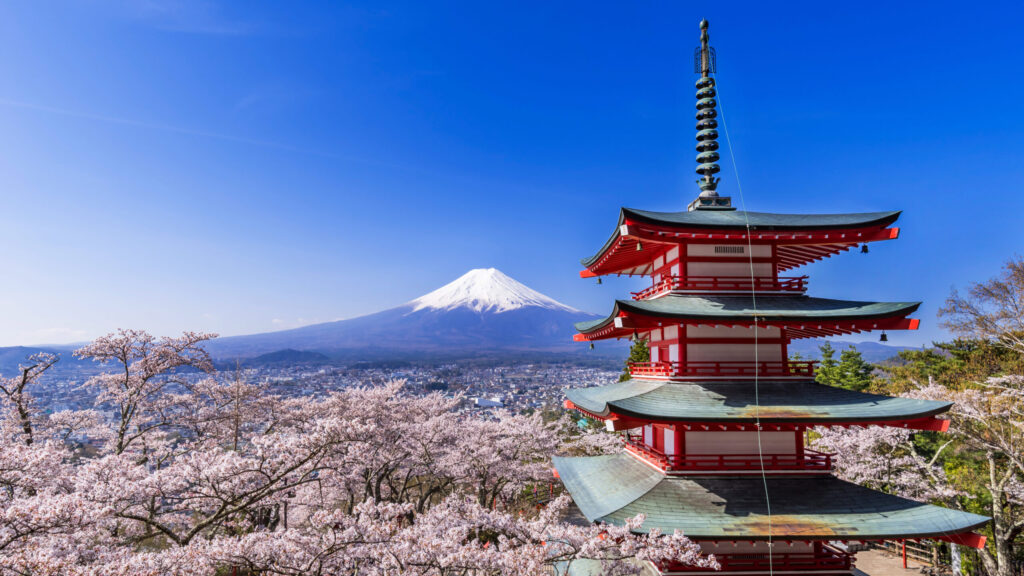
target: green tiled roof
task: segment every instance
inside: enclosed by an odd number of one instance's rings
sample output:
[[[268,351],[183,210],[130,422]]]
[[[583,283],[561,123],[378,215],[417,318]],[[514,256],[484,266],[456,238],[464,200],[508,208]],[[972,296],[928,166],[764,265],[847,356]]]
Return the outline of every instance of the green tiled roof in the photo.
[[[872,226],[888,226],[900,216],[900,211],[836,214],[785,214],[758,212],[730,211],[708,211],[704,210],[671,212],[655,212],[626,208],[622,208],[620,217],[623,222],[627,219],[672,226],[711,228],[726,228],[745,229],[748,224],[759,231],[770,230],[790,230],[852,228],[858,228]]]
[[[669,533],[679,528],[689,538],[701,540],[759,539],[880,539],[926,537],[967,532],[985,524],[989,519],[982,516],[925,504],[879,492],[829,476],[743,476],[666,476],[626,454],[582,458],[554,458],[554,464],[563,483],[587,520],[621,525],[627,519],[642,513],[647,516],[642,531],[657,528]]]
[[[753,422],[757,420],[794,423],[859,422],[905,420],[930,417],[947,411],[952,403],[875,395],[822,385],[809,381],[760,381],[755,395],[754,382],[711,382],[703,383],[671,382],[634,379],[605,386],[567,389],[565,393],[568,399],[582,409],[602,416],[611,412],[646,419],[702,422]]]
[[[607,325],[622,311],[650,317],[699,320],[748,320],[755,316],[762,318],[766,321],[813,321],[866,320],[878,318],[899,317],[911,314],[920,306],[920,302],[863,302],[818,298],[801,295],[786,296],[774,295],[763,295],[756,298],[750,295],[710,296],[686,295],[670,295],[651,300],[616,300],[612,313],[606,318],[574,324],[576,329],[585,333]]]
[[[625,208],[621,208],[618,225],[622,225],[627,219],[670,227],[733,230],[746,230],[748,222],[752,230],[764,232],[769,231],[822,230],[829,229],[860,228],[872,226],[887,226],[899,217],[901,211],[840,214],[778,214],[758,212],[701,210],[677,212],[654,212]],[[598,253],[581,261],[584,266],[590,266],[607,250],[614,244],[619,235],[619,226]]]

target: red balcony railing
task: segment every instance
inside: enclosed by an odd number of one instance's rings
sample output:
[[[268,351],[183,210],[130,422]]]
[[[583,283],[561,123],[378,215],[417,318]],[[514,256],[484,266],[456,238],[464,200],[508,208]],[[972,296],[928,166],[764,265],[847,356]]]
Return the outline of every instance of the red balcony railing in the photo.
[[[708,361],[676,362],[660,361],[658,362],[632,362],[628,364],[631,376],[680,377],[700,378],[705,377],[788,377],[797,376],[814,378],[817,361],[756,362],[718,362]]]
[[[832,454],[815,451],[805,448],[802,454],[763,454],[696,455],[690,454],[668,455],[644,443],[640,435],[627,435],[625,441],[627,448],[667,471],[694,472],[757,470],[763,469],[776,471],[781,470],[819,471],[826,472],[832,469]]]
[[[801,571],[850,570],[853,565],[851,555],[828,545],[822,545],[820,552],[792,553],[756,553],[715,554],[715,558],[720,563],[722,572],[767,571]],[[707,569],[690,566],[669,564],[665,566],[666,571],[703,571]]]
[[[767,277],[752,277],[676,276],[666,276],[658,283],[644,290],[632,293],[634,300],[642,300],[657,297],[673,291],[697,291],[720,292],[748,291],[783,292],[805,292],[808,276],[775,278]]]

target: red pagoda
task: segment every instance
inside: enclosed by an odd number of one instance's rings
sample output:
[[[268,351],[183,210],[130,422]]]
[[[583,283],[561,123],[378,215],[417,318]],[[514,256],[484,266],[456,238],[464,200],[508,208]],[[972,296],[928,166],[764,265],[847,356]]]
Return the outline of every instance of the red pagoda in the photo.
[[[681,531],[718,559],[725,574],[850,574],[853,561],[844,543],[931,538],[981,548],[985,538],[971,531],[989,521],[985,517],[916,502],[848,483],[831,475],[832,455],[805,447],[805,432],[812,427],[890,426],[944,432],[949,422],[936,417],[950,409],[949,403],[880,396],[815,383],[815,361],[790,361],[787,347],[795,339],[867,332],[917,329],[919,320],[909,318],[920,302],[867,302],[817,298],[806,295],[807,277],[790,273],[804,264],[878,241],[898,238],[897,212],[842,214],[780,214],[737,211],[728,197],[717,194],[718,151],[713,49],[709,45],[705,20],[697,55],[697,155],[700,195],[684,212],[662,213],[622,208],[614,233],[595,255],[583,261],[582,278],[636,274],[650,277],[652,286],[616,302],[607,318],[577,324],[579,342],[637,337],[648,341],[651,361],[630,365],[632,379],[612,385],[568,390],[566,406],[605,423],[610,431],[624,431],[625,451],[616,455],[555,459],[557,474],[587,521],[618,524],[640,513],[647,515],[643,530]],[[698,574],[685,566],[645,566],[651,574]],[[600,569],[582,566],[569,570],[579,574]]]

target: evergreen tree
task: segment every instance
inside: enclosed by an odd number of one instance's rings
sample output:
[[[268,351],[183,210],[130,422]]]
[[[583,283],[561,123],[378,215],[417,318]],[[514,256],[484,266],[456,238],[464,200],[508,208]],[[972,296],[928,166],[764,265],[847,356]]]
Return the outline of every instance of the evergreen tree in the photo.
[[[841,352],[840,359],[838,367],[840,380],[838,386],[852,390],[858,391],[862,391],[868,388],[872,381],[872,374],[874,370],[874,366],[863,359],[862,354],[853,346],[851,346]]]
[[[627,358],[623,372],[620,376],[618,381],[623,382],[631,379],[629,368],[630,363],[637,362],[650,362],[650,352],[646,340],[640,337],[636,337],[633,341],[630,351],[629,357]]]
[[[835,350],[827,340],[825,343],[820,346],[821,360],[818,367],[816,377],[816,381],[821,384],[834,386],[838,385],[839,380],[838,369],[838,364],[834,357]]]
[[[835,349],[827,342],[820,347],[822,358],[817,371],[816,381],[821,384],[845,388],[858,391],[866,390],[871,385],[874,366],[863,359],[862,355],[854,346],[850,346],[841,352],[838,362],[834,357]]]

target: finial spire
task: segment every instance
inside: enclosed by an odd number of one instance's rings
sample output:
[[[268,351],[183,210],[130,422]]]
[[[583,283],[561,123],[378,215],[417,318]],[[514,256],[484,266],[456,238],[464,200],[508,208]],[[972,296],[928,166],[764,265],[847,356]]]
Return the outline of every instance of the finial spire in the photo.
[[[699,68],[698,72],[704,77],[708,77],[712,71],[711,55],[710,51],[708,31],[709,24],[707,20],[703,19],[700,23],[701,35],[701,40]]]
[[[715,81],[711,74],[715,73],[715,50],[709,45],[708,22],[705,18],[700,22],[701,36],[701,45],[696,49],[694,57],[695,72],[702,75],[696,84],[697,92],[696,116],[697,142],[696,146],[698,167],[696,171],[701,177],[698,181],[701,192],[698,198],[689,205],[688,210],[705,209],[732,210],[731,198],[719,196],[716,190],[719,180],[714,175],[720,171],[717,137],[718,139]]]

